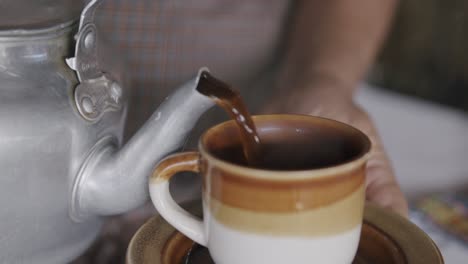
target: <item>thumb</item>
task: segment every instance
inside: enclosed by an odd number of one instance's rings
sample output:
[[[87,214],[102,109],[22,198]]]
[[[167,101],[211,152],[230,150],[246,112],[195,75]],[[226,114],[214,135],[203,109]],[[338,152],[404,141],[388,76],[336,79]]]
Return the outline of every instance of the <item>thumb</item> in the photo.
[[[371,163],[367,168],[367,179],[368,177],[366,192],[366,196],[367,200],[371,201],[384,208],[389,209],[397,213],[406,218],[408,217],[408,205],[406,200],[399,186],[394,177],[392,172],[384,166],[373,166]]]

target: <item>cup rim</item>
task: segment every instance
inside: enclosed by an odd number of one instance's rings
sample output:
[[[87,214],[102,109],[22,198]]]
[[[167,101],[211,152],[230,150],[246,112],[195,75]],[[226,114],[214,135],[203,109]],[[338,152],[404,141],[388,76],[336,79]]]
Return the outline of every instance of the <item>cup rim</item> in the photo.
[[[363,150],[357,155],[350,160],[334,165],[314,169],[298,170],[273,170],[258,168],[244,166],[218,158],[209,151],[203,143],[209,133],[214,130],[222,129],[220,128],[234,124],[234,120],[229,120],[211,127],[204,132],[201,136],[198,143],[198,149],[202,156],[210,160],[211,163],[242,177],[275,180],[280,181],[285,180],[285,181],[309,179],[314,178],[319,178],[341,174],[345,172],[351,171],[367,162],[371,152],[372,143],[368,136],[360,130],[348,124],[332,119],[310,115],[298,114],[268,114],[264,115],[252,115],[253,120],[276,120],[280,119],[319,120],[336,124],[350,131],[354,131],[362,138],[364,143]]]

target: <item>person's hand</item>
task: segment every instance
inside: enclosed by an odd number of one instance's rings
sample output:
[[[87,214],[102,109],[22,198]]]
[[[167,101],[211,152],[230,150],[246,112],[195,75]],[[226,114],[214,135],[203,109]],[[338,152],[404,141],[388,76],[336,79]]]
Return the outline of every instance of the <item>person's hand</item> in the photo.
[[[284,91],[279,95],[275,96],[271,102],[266,107],[263,112],[268,113],[287,113],[306,114],[324,117],[336,120],[348,124],[357,128],[366,133],[372,142],[372,146],[371,155],[367,165],[366,192],[366,199],[383,207],[390,209],[406,217],[408,216],[408,206],[405,198],[396,180],[390,163],[372,120],[364,110],[354,103],[352,96],[348,96],[349,90],[330,87],[313,87],[313,89],[294,90]]]

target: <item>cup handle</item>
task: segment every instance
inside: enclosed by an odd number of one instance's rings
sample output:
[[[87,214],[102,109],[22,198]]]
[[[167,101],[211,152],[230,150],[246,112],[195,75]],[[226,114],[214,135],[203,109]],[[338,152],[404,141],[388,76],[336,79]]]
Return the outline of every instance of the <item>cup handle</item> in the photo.
[[[149,190],[151,199],[155,207],[162,217],[178,230],[194,241],[201,245],[206,246],[206,238],[202,221],[197,218],[183,209],[175,202],[170,193],[169,188],[169,181],[177,172],[189,171],[199,173],[199,152],[184,152],[169,156],[162,160],[156,167],[149,181]]]

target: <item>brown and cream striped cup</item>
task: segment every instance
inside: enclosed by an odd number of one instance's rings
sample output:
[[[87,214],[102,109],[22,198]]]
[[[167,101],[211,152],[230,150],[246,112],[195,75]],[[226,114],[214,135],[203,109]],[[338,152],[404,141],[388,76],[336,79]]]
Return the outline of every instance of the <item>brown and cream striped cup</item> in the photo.
[[[365,168],[371,144],[367,136],[355,128],[333,120],[303,115],[262,115],[253,118],[263,145],[264,164],[254,167],[247,166],[242,159],[242,150],[238,129],[232,120],[213,127],[204,133],[199,142],[199,152],[185,152],[169,156],[157,165],[149,183],[151,199],[159,213],[174,227],[196,242],[207,247],[217,264],[250,264],[319,263],[343,264],[352,262],[359,242],[365,198]],[[175,174],[184,171],[198,172],[203,179],[203,220],[199,220],[185,211],[174,202],[169,192],[169,180]]]

